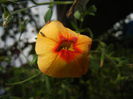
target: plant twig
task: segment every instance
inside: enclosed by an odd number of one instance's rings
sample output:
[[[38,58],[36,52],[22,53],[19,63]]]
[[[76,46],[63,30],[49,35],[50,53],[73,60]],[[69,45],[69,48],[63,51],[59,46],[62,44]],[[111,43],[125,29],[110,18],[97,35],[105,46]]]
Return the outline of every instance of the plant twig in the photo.
[[[72,1],[54,1],[50,2],[46,2],[38,3],[34,2],[37,4],[30,7],[24,8],[14,11],[11,13],[12,15],[18,13],[22,12],[23,11],[27,10],[34,7],[44,5],[52,4],[55,5],[53,4],[61,5],[72,4],[74,2]]]
[[[22,81],[11,83],[6,84],[9,85],[15,85],[22,84],[33,79],[34,78],[40,75],[42,73],[40,72],[36,74]]]

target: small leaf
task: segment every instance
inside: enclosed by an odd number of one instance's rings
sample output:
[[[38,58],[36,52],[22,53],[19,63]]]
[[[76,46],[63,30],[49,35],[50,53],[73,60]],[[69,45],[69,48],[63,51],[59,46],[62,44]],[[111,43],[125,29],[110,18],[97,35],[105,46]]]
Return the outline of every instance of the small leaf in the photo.
[[[89,10],[92,12],[96,12],[97,10],[96,6],[94,5],[93,5],[89,7]]]
[[[46,13],[44,17],[45,21],[45,23],[46,23],[51,20],[52,14],[53,14],[53,10],[54,9],[50,8],[49,9]]]
[[[37,56],[35,55],[34,54],[33,59],[30,63],[31,66],[35,64],[36,62],[37,64]]]
[[[81,14],[78,9],[77,11],[75,11],[74,15],[75,19],[80,20],[81,16]]]
[[[97,10],[96,6],[94,5],[91,6],[87,9],[89,10],[85,12],[85,15],[90,15],[95,16],[95,14]]]
[[[100,63],[100,67],[103,67],[104,63],[104,60],[105,56],[103,51],[101,54]]]
[[[24,32],[26,29],[26,25],[28,21],[29,20],[23,20],[25,21],[20,21],[19,25],[20,23],[19,28],[20,32]]]

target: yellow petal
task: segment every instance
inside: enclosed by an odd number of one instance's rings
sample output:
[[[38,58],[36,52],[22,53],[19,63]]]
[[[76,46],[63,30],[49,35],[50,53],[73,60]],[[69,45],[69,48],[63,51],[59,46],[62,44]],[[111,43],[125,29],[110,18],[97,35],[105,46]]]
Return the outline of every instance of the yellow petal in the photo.
[[[92,42],[92,39],[90,37],[83,35],[79,33],[77,33],[68,28],[66,28],[66,29],[69,34],[68,33],[69,37],[77,37],[78,39],[76,45],[84,44],[87,48],[87,46],[91,46]],[[84,46],[83,45],[83,47],[84,47]],[[80,48],[80,47],[79,46],[79,48]],[[89,47],[89,48],[90,48],[91,47]]]
[[[56,42],[52,40],[42,36],[41,34],[38,34],[37,38],[36,45],[35,49],[37,54],[40,55],[47,54],[51,53],[56,44]]]
[[[41,72],[42,71],[43,73],[47,72],[48,68],[51,68],[49,67],[54,65],[53,64],[57,56],[58,55],[53,53],[49,53],[47,54],[38,56],[38,63],[37,61],[38,65],[38,66]]]
[[[79,35],[78,38],[78,42],[77,40],[76,47],[79,48],[80,48],[80,50],[84,53],[88,53],[91,47],[92,41],[92,39],[84,35]]]
[[[45,74],[49,75],[49,76],[61,78],[64,77],[79,77],[83,75],[87,72],[88,68],[88,62],[89,64],[88,59],[88,55],[85,55],[81,57],[81,54],[80,56],[76,58],[72,61],[70,63],[66,63],[63,59],[59,58],[61,57],[59,56],[58,55],[50,67],[49,65],[50,68],[47,69],[47,73],[46,71]]]
[[[80,48],[81,52],[84,53],[89,53],[89,52],[91,45],[90,45],[87,43],[84,43],[76,45],[77,48]]]
[[[90,37],[83,35],[79,34],[77,44],[81,44],[85,43],[89,45],[90,47],[92,43],[92,39]]]
[[[53,40],[58,41],[60,36],[62,35],[66,35],[69,33],[66,33],[65,26],[64,28],[63,24],[58,21],[53,21],[49,23],[44,26],[40,31],[42,33],[48,38]]]
[[[78,37],[79,34],[75,32],[68,28],[65,28],[68,34],[67,38],[76,37]]]

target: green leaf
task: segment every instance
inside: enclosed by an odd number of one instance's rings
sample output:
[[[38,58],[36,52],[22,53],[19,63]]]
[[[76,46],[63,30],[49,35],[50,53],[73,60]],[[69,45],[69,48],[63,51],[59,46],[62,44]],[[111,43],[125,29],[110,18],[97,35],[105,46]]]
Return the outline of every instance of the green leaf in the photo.
[[[81,16],[81,14],[79,10],[75,11],[74,15],[75,19],[80,20]]]
[[[94,5],[92,5],[92,7],[91,5],[85,13],[85,15],[90,15],[95,16],[95,14],[97,10],[96,6]]]
[[[35,64],[36,62],[37,64],[37,55],[35,55],[34,54],[33,59],[30,63],[31,66]]]
[[[104,57],[105,59],[104,51],[102,51],[100,61],[100,67],[103,67],[104,63]]]
[[[76,11],[75,11],[74,15],[75,19],[79,20],[79,21],[83,22],[84,19],[83,18],[82,13],[78,10]]]
[[[24,32],[26,29],[26,25],[28,21],[29,20],[23,20],[25,21],[20,21],[19,25],[20,23],[19,28],[20,32]]]
[[[51,8],[49,8],[49,9],[46,13],[44,17],[45,23],[46,23],[51,20],[51,18],[53,13],[53,9]]]

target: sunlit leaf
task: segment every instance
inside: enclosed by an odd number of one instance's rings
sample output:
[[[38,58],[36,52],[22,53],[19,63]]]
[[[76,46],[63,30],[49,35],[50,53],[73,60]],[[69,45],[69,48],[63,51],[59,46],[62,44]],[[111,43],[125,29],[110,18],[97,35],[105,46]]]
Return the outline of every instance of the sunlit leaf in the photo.
[[[78,9],[74,14],[74,17],[79,20],[81,16],[81,14]]]
[[[46,23],[51,20],[52,14],[53,14],[53,10],[54,9],[50,8],[49,9],[46,13],[44,17]]]
[[[84,19],[83,18],[82,13],[78,10],[74,12],[74,15],[75,19],[79,20],[79,21],[83,22]]]

